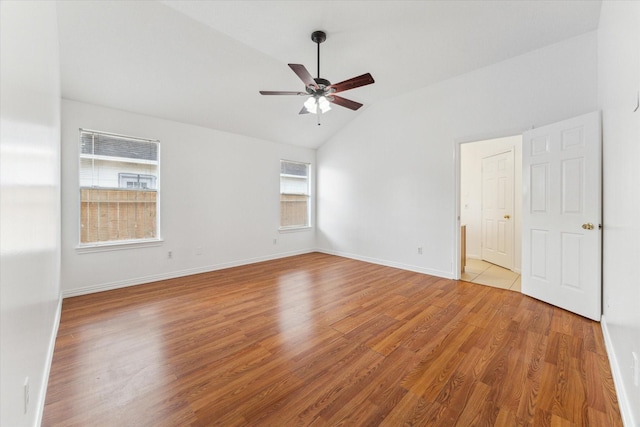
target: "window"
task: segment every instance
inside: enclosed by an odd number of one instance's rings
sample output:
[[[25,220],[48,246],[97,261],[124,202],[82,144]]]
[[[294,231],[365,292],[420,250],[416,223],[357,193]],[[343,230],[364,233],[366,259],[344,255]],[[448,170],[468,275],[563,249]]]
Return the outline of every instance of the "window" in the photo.
[[[310,227],[310,189],[309,178],[310,164],[281,160],[280,181],[280,228],[285,229],[306,227]]]
[[[119,187],[124,188],[139,188],[148,189],[155,188],[155,182],[156,178],[155,176],[138,174],[124,173],[119,173]]]
[[[80,134],[80,245],[95,245],[154,240],[159,240],[158,214],[159,210],[159,141],[143,139],[81,129]]]

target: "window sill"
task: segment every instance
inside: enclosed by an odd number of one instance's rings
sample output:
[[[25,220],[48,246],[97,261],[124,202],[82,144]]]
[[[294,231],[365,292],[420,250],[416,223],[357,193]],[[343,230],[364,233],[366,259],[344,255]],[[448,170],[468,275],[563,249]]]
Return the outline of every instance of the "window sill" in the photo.
[[[80,254],[111,251],[142,248],[160,246],[164,243],[162,239],[152,239],[148,240],[123,241],[94,244],[87,244],[76,246],[76,252]]]
[[[302,232],[311,230],[314,228],[311,226],[303,226],[301,227],[297,227],[279,228],[278,231],[280,233]]]

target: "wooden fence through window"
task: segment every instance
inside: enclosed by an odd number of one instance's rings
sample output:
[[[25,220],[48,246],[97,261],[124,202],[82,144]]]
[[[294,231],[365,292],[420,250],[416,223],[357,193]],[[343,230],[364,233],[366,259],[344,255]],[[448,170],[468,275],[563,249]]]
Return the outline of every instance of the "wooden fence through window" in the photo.
[[[111,241],[156,238],[156,209],[157,191],[112,189],[81,188],[81,243],[87,243]]]

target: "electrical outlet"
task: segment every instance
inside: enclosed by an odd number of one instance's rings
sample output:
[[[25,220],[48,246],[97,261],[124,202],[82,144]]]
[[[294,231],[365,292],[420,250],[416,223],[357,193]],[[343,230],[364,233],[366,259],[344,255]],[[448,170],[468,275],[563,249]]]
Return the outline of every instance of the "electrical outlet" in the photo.
[[[24,405],[24,413],[27,414],[30,397],[29,382],[29,377],[26,377],[24,383],[23,395]]]
[[[636,387],[640,385],[640,362],[638,358],[638,354],[636,352],[632,352],[633,364],[632,368],[633,382]]]
[[[172,259],[173,256],[172,251],[168,251],[168,259]]]
[[[197,255],[201,255],[202,253],[202,247],[198,246],[197,248],[196,246],[195,253]]]
[[[274,238],[273,241],[273,245],[276,245],[277,243],[277,239]]]
[[[422,247],[418,247],[417,249],[417,253],[421,255],[423,254],[423,249]]]

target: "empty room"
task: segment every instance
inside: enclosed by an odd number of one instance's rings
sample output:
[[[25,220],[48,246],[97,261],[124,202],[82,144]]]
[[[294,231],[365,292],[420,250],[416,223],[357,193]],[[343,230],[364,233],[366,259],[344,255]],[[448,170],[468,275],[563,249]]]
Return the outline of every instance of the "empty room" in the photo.
[[[640,280],[632,269],[640,262],[640,2],[617,0],[339,1],[0,1],[0,426],[39,426],[624,426],[640,426]]]

